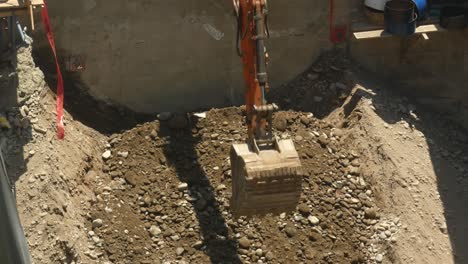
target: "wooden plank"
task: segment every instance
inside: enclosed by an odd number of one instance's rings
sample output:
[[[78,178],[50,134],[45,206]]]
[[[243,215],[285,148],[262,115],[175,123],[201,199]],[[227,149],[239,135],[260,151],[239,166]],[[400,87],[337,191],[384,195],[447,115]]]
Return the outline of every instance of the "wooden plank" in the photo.
[[[367,18],[363,16],[354,19],[352,23],[351,28],[352,32],[362,32],[367,31],[378,30],[382,29],[382,26],[374,25],[370,23],[369,22]],[[418,25],[421,26],[434,24],[438,24],[440,18],[436,17],[430,17],[422,21],[418,21]]]
[[[380,38],[385,37],[389,37],[394,36],[386,32],[382,29],[378,29],[378,30],[365,31],[361,32],[357,32],[353,33],[354,37],[359,40],[363,39]],[[434,32],[445,31],[445,29],[441,27],[437,24],[429,24],[427,25],[423,25],[418,27],[416,30],[415,34],[420,34]]]
[[[10,0],[4,3],[0,3],[0,9],[15,9],[29,6],[26,0]],[[31,0],[33,6],[39,6],[44,4],[43,0]]]

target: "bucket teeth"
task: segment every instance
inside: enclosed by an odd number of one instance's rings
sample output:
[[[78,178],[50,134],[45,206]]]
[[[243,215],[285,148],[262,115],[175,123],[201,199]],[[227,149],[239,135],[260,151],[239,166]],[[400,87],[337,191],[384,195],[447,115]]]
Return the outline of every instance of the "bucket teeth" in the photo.
[[[231,163],[233,182],[233,186],[231,202],[231,208],[234,216],[247,216],[271,214],[278,214],[295,210],[300,199],[301,191],[301,186],[303,174],[299,157],[291,140],[284,140],[277,142],[277,148],[274,149],[261,151],[257,153],[250,150],[248,144],[243,144],[233,145],[231,152]]]

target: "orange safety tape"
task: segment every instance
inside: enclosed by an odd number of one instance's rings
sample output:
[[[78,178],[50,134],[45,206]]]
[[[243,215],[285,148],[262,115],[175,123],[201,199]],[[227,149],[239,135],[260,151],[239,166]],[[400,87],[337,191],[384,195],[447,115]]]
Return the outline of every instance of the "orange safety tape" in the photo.
[[[47,38],[51,47],[54,56],[57,69],[57,80],[56,103],[56,107],[57,117],[56,121],[57,125],[57,135],[59,139],[63,139],[65,132],[63,118],[64,88],[63,79],[58,60],[54,38],[53,34],[46,2],[44,1],[44,7],[42,11],[42,19],[44,26]]]

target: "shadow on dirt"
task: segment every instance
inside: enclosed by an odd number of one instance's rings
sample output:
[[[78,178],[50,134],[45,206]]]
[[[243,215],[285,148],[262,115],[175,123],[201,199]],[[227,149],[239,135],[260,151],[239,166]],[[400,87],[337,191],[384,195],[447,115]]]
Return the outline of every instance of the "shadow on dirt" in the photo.
[[[313,113],[316,118],[323,119],[336,109],[342,106],[355,84],[350,71],[349,72],[350,63],[343,51],[337,50],[323,53],[315,63],[308,69],[289,83],[274,89],[268,95],[269,100],[277,104],[281,110],[292,110]]]
[[[216,193],[208,177],[198,159],[200,155],[197,151],[197,146],[202,141],[201,136],[198,132],[197,119],[195,117],[190,120],[188,128],[180,129],[169,129],[167,124],[161,125],[160,137],[170,137],[170,143],[164,147],[164,152],[169,164],[175,168],[179,181],[188,183],[189,192],[191,196],[199,198],[195,201],[191,202],[199,222],[200,230],[203,240],[204,252],[210,257],[211,263],[231,263],[236,264],[241,262],[237,252],[237,239],[228,239],[229,233],[225,219],[216,200]]]
[[[64,65],[61,63],[61,70],[63,75],[64,85],[64,108],[73,118],[105,135],[109,135],[122,132],[130,129],[141,123],[154,120],[154,116],[136,113],[122,106],[117,106],[94,98],[88,93],[89,89],[81,80],[80,73],[67,72]],[[34,56],[37,61],[40,68],[44,73],[46,81],[52,92],[56,93],[57,79],[56,67],[52,52],[48,46],[35,47]],[[65,54],[59,51],[58,54]]]
[[[0,119],[0,162],[0,186],[1,190],[0,201],[0,232],[2,235],[2,240],[0,243],[0,258],[2,262],[11,263],[23,263],[28,262],[30,257],[28,247],[16,208],[15,189],[15,184],[26,171],[29,157],[24,157],[24,146],[32,140],[32,123],[29,116],[25,112],[23,107],[26,107],[26,101],[32,95],[26,91],[21,90],[19,85],[17,52],[16,48],[9,51],[9,61],[0,61]],[[21,101],[18,101],[18,94]],[[2,31],[0,35],[4,36]]]

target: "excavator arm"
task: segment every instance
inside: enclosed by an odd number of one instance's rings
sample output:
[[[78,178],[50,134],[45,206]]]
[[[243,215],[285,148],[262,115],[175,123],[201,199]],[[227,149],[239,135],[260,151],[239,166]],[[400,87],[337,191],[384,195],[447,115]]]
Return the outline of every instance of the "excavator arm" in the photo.
[[[302,173],[300,160],[292,140],[279,140],[273,135],[272,122],[273,113],[279,109],[275,104],[268,104],[266,100],[265,95],[269,88],[268,83],[267,65],[268,57],[265,46],[265,41],[268,36],[268,9],[267,0],[233,0],[237,18],[238,26],[237,38],[238,42],[238,52],[242,59],[244,80],[246,88],[246,119],[248,135],[247,142],[243,144],[234,144],[231,149],[232,188],[231,209],[235,217],[242,216],[264,215],[270,213],[277,214],[294,210],[299,201],[301,192]]]
[[[249,1],[243,0],[234,0],[236,7],[236,1],[238,4],[237,14],[238,24],[238,52],[242,59],[243,67],[243,72],[246,89],[246,106],[248,133],[249,139],[264,139],[272,137],[271,131],[267,131],[268,124],[268,120],[264,120],[266,116],[261,116],[260,108],[267,105],[265,95],[268,88],[267,59],[268,55],[265,46],[265,40],[268,35],[266,22],[268,14],[267,4],[266,0],[253,0]]]

